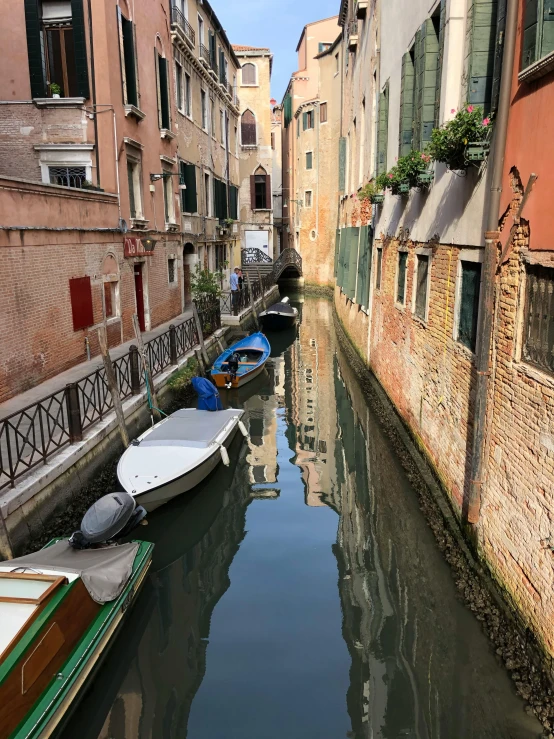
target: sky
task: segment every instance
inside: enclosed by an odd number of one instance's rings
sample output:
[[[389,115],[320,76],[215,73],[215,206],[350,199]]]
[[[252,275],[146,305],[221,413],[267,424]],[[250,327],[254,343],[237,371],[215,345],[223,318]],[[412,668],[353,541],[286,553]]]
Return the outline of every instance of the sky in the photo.
[[[297,70],[297,56],[295,50],[303,28],[307,23],[338,15],[341,0],[209,0],[232,44],[268,47],[273,54],[273,68],[271,94],[280,104],[292,73]]]

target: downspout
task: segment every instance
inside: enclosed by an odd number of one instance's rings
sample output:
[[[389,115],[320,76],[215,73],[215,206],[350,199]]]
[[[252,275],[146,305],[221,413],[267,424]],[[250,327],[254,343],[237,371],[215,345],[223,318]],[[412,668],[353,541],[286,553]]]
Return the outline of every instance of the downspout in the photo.
[[[92,90],[92,102],[94,110],[96,110],[96,94],[95,71],[93,39],[92,13],[91,6],[91,0],[88,0],[88,12],[89,34],[90,59]],[[96,160],[97,182],[97,186],[101,187],[100,166],[100,150],[98,138],[98,124],[96,114],[93,119],[94,131],[96,146]]]
[[[493,166],[488,213],[485,235],[485,252],[482,282],[482,300],[478,323],[479,344],[476,357],[476,387],[471,475],[467,509],[464,513],[468,523],[475,525],[479,522],[482,490],[486,469],[485,451],[486,447],[486,436],[485,432],[489,400],[490,380],[490,358],[492,342],[495,277],[497,266],[497,251],[500,201],[501,197],[508,122],[510,107],[518,12],[518,0],[508,0],[499,102],[495,128],[495,135],[493,153]]]

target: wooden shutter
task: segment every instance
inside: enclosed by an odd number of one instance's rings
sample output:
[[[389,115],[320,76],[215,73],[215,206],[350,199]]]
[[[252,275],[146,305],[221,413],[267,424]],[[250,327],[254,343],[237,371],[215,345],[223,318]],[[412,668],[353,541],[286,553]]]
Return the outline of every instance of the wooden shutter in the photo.
[[[342,259],[343,265],[343,275],[341,288],[345,294],[348,294],[350,263],[350,237],[351,227],[343,229],[342,238],[344,243]]]
[[[389,94],[388,96],[389,83],[387,82],[384,89],[380,94],[379,101],[379,110],[377,138],[377,175],[386,172],[387,164],[388,132],[388,104]]]
[[[233,218],[234,220],[238,220],[238,187],[231,185],[230,188],[230,218]]]
[[[89,276],[69,280],[70,295],[74,332],[88,327],[94,325],[91,281]]]
[[[538,12],[539,0],[524,0],[523,37],[522,62],[522,70],[531,65],[537,60],[536,51],[538,31]]]
[[[471,27],[470,50],[468,70],[468,89],[467,102],[482,107],[485,113],[489,113],[491,104],[496,40],[497,0],[473,0],[471,14]]]
[[[160,114],[161,128],[166,129],[170,129],[169,105],[168,82],[168,68],[166,59],[158,55],[159,80],[160,106]]]
[[[183,162],[180,162],[180,172],[181,178],[186,186],[186,189],[181,191],[181,199],[183,212],[190,213],[194,213],[198,211],[197,199],[196,167],[192,164],[187,164]]]
[[[431,139],[432,131],[435,125],[435,103],[437,91],[437,81],[439,50],[438,19],[436,27],[434,19],[430,18],[422,25],[422,39],[424,59],[424,75],[421,102],[421,134],[418,148],[423,151]]]
[[[256,209],[256,196],[255,179],[255,175],[251,175],[250,178],[250,185],[251,205],[251,209],[254,210]]]
[[[413,130],[413,148],[418,150],[421,146],[422,130],[423,100],[425,69],[424,38],[422,27],[416,32],[414,48],[414,69],[415,73],[414,90],[414,107]]]
[[[349,230],[349,243],[350,247],[349,252],[349,260],[348,283],[346,287],[346,293],[351,300],[355,300],[356,290],[358,255],[359,245],[360,229],[359,227],[354,227]]]
[[[496,38],[493,71],[493,78],[491,96],[491,111],[496,111],[499,101],[501,75],[502,73],[502,66],[504,43],[506,20],[507,0],[498,0],[497,15]]]
[[[272,198],[271,179],[271,175],[266,175],[265,185],[266,201],[266,209],[272,209]]]
[[[228,204],[228,190],[226,182],[221,181],[220,185],[221,191],[221,219],[227,219],[229,215]]]
[[[45,72],[41,44],[41,38],[40,29],[41,25],[39,4],[38,0],[25,0],[25,17],[27,41],[28,57],[31,93],[32,98],[45,98],[47,93],[46,88]]]
[[[83,0],[71,0],[72,22],[76,71],[77,87],[78,95],[88,99],[90,95],[89,88],[88,67],[85,26],[83,4]]]
[[[477,334],[477,328],[480,294],[481,270],[481,263],[469,262],[462,261],[462,278],[458,327],[458,340],[472,351],[475,351]]]
[[[307,128],[308,126],[308,116],[307,112],[303,112],[302,116],[303,122],[303,128],[304,132]]]
[[[126,103],[131,105],[138,106],[137,84],[136,73],[134,37],[133,23],[121,16],[124,57],[125,84],[126,92]]]
[[[334,274],[337,284],[340,286],[339,273],[339,267],[340,261],[339,263],[340,250],[341,230],[337,228],[336,232],[335,247]]]
[[[371,262],[370,255],[369,226],[365,226],[360,229],[360,235],[358,261],[357,288],[356,289],[356,302],[361,306],[367,308],[369,303],[369,293]]]
[[[402,67],[401,88],[400,115],[400,156],[405,156],[412,150],[414,106],[414,89],[415,73],[413,60],[411,52],[407,52],[403,57]]]
[[[339,140],[339,191],[343,193],[345,189],[346,169],[346,137],[340,137]]]
[[[440,124],[440,109],[441,95],[442,77],[445,37],[446,13],[446,0],[441,0],[440,9],[439,34],[438,43],[438,57],[436,77],[435,106],[434,127],[438,127]]]
[[[554,51],[554,0],[544,0],[541,45],[540,55],[543,57]]]

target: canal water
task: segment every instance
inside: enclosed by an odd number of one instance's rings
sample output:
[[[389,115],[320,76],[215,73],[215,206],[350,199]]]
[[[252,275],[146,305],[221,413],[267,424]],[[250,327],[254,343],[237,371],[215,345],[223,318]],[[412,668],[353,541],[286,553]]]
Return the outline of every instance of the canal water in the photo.
[[[459,601],[449,568],[443,561],[412,489],[389,442],[367,404],[334,336],[331,304],[324,299],[308,298],[299,304],[302,320],[299,330],[271,336],[272,358],[267,373],[242,390],[228,392],[226,403],[247,409],[250,443],[236,439],[231,450],[231,467],[220,467],[198,490],[149,515],[149,526],[140,533],[156,544],[152,573],[77,713],[62,733],[68,739],[486,739],[524,739],[541,736],[541,726],[528,716],[474,616]]]

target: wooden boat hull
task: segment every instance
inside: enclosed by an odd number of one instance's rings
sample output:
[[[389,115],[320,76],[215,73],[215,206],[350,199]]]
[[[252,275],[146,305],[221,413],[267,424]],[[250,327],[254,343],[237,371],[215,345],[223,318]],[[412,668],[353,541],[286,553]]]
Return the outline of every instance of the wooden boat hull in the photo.
[[[212,373],[212,376],[218,388],[226,388],[230,381],[232,389],[236,389],[245,385],[260,375],[264,370],[266,362],[262,364],[258,365],[251,371],[243,375],[238,376],[232,379],[231,376],[225,373]]]
[[[118,598],[102,605],[96,604],[87,594],[81,580],[76,581],[64,601],[67,614],[66,618],[60,605],[48,618],[37,618],[37,633],[0,684],[0,736],[12,739],[42,739],[53,736],[66,716],[74,709],[94,671],[111,646],[127,612],[135,600],[151,565],[153,545],[146,542],[140,542],[130,579]],[[64,621],[69,624],[67,631],[59,634],[58,641],[53,643],[51,635]],[[36,665],[34,673],[29,676],[29,666],[34,659]],[[25,679],[31,684],[29,691],[22,692]],[[72,639],[71,630],[80,630],[78,639]],[[37,698],[35,684],[41,691]]]

